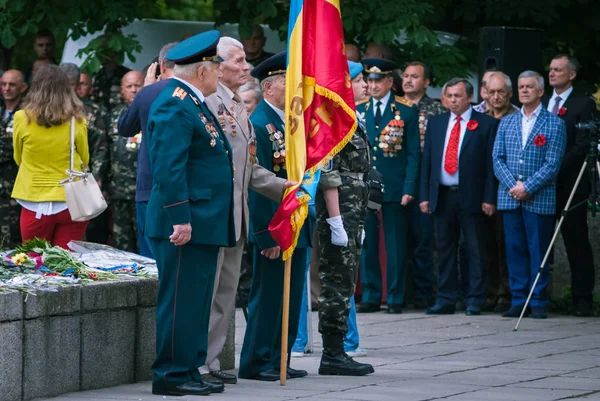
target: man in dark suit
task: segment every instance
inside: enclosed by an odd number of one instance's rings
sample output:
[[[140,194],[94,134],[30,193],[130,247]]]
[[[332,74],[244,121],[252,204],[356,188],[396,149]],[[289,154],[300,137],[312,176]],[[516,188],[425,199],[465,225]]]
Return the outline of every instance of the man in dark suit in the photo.
[[[143,135],[147,124],[149,111],[152,104],[168,84],[173,72],[174,63],[166,59],[167,52],[177,44],[175,42],[164,45],[159,54],[160,81],[156,82],[156,77],[155,73],[157,65],[152,63],[145,78],[145,86],[136,96],[132,103],[121,115],[118,122],[118,132],[121,137],[133,137],[142,131],[142,141],[137,158],[136,189],[135,199],[136,203],[136,215],[138,239],[140,254],[150,258],[154,257],[151,247],[149,238],[144,234],[146,210],[152,187],[152,177],[150,169],[147,143]]]
[[[204,102],[205,97],[215,92],[221,75],[219,64],[222,60],[215,51],[219,37],[218,31],[208,31],[182,41],[167,53],[167,58],[175,63],[174,76],[151,105],[146,132],[153,185],[148,203],[145,233],[150,237],[159,272],[159,282],[156,311],[156,357],[153,367],[152,393],[159,395],[204,395],[225,390],[223,384],[203,381],[198,368],[205,364],[207,352],[209,318],[219,247],[235,245],[235,232],[233,212],[233,182],[234,170],[231,147],[218,122]]]
[[[567,139],[566,150],[561,168],[557,179],[556,198],[557,219],[562,211],[574,186],[583,163],[589,150],[589,136],[587,132],[575,129],[575,125],[580,122],[584,122],[594,118],[596,108],[593,100],[585,95],[573,91],[573,82],[577,75],[579,64],[576,59],[567,55],[558,55],[550,62],[549,83],[554,89],[552,97],[544,100],[543,105],[546,109],[563,120],[566,124]],[[567,213],[562,225],[561,230],[571,270],[572,297],[574,306],[572,313],[578,316],[591,316],[593,301],[593,292],[595,281],[595,275],[593,255],[588,235],[587,210],[585,202],[590,192],[590,176],[586,170],[572,201],[571,206],[584,202],[584,204]]]
[[[491,117],[474,111],[470,104],[473,97],[473,87],[466,79],[454,78],[447,83],[445,93],[447,106],[451,112],[432,117],[428,123],[421,167],[420,206],[423,213],[433,213],[437,244],[439,265],[437,298],[433,307],[427,309],[426,314],[453,314],[458,295],[457,258],[458,242],[462,231],[469,261],[468,278],[468,288],[466,296],[467,315],[479,315],[486,296],[486,233],[485,216],[494,215],[498,183],[493,173],[492,154],[498,121]]]
[[[270,234],[268,227],[279,206],[276,202],[252,190],[249,194],[250,226],[249,242],[253,244],[253,268],[248,307],[248,318],[239,365],[239,378],[265,381],[275,381],[279,379],[283,298],[284,266],[280,248]],[[267,59],[253,69],[251,75],[261,81],[264,97],[250,117],[256,134],[256,151],[253,156],[262,167],[276,174],[277,177],[287,180],[285,149],[285,90],[286,52],[282,52]],[[307,251],[312,233],[312,225],[308,218],[300,232],[291,265],[288,344],[288,356],[297,335],[306,271]],[[287,373],[291,379],[308,375],[305,370],[290,369],[288,360]]]

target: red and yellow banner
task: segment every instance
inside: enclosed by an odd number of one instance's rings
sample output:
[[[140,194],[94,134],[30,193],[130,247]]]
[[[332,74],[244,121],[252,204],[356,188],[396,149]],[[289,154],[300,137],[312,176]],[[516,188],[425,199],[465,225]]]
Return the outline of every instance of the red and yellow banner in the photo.
[[[318,170],[346,145],[357,127],[352,87],[345,52],[339,0],[291,0],[288,40],[286,83],[286,113],[285,130],[286,164],[289,180],[301,183],[288,189],[280,206],[269,226],[270,233],[281,248],[284,261],[291,256],[297,243],[300,231],[308,214],[308,204],[312,192],[308,189],[318,178]]]

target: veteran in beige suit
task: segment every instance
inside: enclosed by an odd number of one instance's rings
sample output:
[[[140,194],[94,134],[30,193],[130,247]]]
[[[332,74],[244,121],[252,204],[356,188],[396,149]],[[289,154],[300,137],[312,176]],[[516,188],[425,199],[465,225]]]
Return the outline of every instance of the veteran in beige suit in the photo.
[[[256,155],[256,138],[242,99],[236,93],[237,89],[249,79],[249,66],[245,59],[245,54],[241,42],[229,37],[221,37],[218,46],[218,53],[225,60],[221,65],[222,75],[216,93],[206,98],[206,103],[211,111],[217,118],[232,148],[235,168],[234,185],[234,209],[236,246],[232,248],[221,248],[218,262],[210,318],[206,366],[201,367],[201,373],[208,380],[233,384],[237,382],[236,376],[221,371],[218,357],[224,346],[231,316],[234,309],[243,251],[248,235],[249,214],[248,207],[248,191],[249,187],[261,194],[276,201],[280,201],[284,190],[291,184],[258,165]]]

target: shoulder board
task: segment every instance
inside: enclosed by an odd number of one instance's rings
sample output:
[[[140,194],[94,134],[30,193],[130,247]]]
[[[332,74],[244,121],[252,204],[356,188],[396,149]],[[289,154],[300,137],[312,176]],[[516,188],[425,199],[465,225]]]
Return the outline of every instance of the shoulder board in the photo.
[[[412,107],[413,105],[414,104],[410,101],[404,98],[399,96],[395,96],[395,101],[398,103],[405,105],[409,107]]]
[[[370,100],[370,96],[367,96],[366,98],[355,104],[358,105],[356,106],[369,102]]]
[[[187,96],[187,92],[183,89],[181,87],[177,87],[172,94],[172,97],[177,97],[181,99],[182,101]]]

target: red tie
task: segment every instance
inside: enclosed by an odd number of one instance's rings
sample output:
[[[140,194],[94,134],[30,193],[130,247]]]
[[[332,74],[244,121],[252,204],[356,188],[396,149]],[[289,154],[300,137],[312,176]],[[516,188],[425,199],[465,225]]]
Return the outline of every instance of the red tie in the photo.
[[[458,169],[458,152],[460,136],[460,122],[462,119],[460,115],[456,117],[456,122],[453,128],[452,128],[446,151],[444,167],[445,171],[452,176]]]

